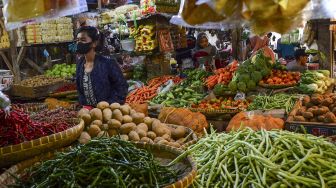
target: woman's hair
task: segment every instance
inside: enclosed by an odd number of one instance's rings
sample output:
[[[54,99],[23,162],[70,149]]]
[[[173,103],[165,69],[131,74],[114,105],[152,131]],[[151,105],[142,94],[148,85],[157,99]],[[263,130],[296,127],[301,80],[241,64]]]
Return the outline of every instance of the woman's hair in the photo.
[[[82,32],[88,33],[87,34],[92,40],[92,42],[97,42],[97,45],[95,50],[98,51],[102,50],[104,45],[104,36],[97,28],[90,26],[85,26],[81,27],[77,30],[76,35],[77,35]]]

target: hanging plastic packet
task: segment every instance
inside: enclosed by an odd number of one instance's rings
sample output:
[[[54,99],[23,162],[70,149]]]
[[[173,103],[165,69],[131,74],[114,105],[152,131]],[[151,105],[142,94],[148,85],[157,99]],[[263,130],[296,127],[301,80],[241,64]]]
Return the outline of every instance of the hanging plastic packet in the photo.
[[[11,30],[30,24],[37,23],[60,17],[63,17],[68,15],[72,15],[87,11],[88,9],[86,0],[3,0],[3,6],[4,4],[3,13],[5,20],[5,25],[7,30]]]
[[[245,93],[239,92],[238,92],[234,98],[235,101],[240,100],[245,100],[246,96]]]
[[[1,90],[0,92],[0,108],[6,112],[6,114],[9,114],[10,108],[11,103],[9,98],[5,95],[4,95],[2,91]],[[0,90],[4,89],[2,88],[0,88]]]
[[[158,92],[159,94],[163,94],[167,92],[175,85],[173,80],[171,79],[169,80],[162,86],[158,88]]]

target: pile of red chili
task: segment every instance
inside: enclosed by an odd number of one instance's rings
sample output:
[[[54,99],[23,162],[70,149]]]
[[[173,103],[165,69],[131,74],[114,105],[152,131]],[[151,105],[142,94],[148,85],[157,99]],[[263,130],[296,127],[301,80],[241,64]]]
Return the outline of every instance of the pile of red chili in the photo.
[[[56,126],[62,125],[65,122],[73,125],[73,118],[76,118],[77,116],[77,111],[71,110],[70,109],[58,108],[59,109],[51,110],[45,110],[41,111],[37,114],[33,116],[32,115],[32,120],[40,122],[51,122]]]
[[[66,122],[57,122],[57,123],[49,121],[50,122],[45,122],[35,121],[31,119],[29,115],[22,111],[17,109],[15,109],[10,112],[10,114],[6,114],[3,110],[0,110],[0,148],[5,146],[18,144],[23,142],[32,140],[37,139],[41,137],[46,136],[66,130],[73,125]]]
[[[68,91],[72,91],[77,90],[77,88],[75,84],[68,84],[70,85],[66,85],[61,87],[57,89],[54,93],[59,93]]]

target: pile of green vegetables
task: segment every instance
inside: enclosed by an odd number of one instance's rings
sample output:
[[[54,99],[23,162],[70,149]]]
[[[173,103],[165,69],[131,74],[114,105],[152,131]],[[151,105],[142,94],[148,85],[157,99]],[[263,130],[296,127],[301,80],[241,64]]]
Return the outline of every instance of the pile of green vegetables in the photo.
[[[299,134],[286,131],[268,131],[262,130],[256,132],[250,129],[245,129],[237,132],[223,133],[216,133],[212,132],[199,140],[197,144],[190,146],[186,152],[176,159],[176,162],[191,152],[197,163],[198,174],[196,179],[193,183],[194,187],[233,187],[237,188],[242,187],[269,187],[273,188],[292,187],[336,187],[336,146],[323,138],[310,135]]]
[[[272,65],[269,58],[264,56],[262,53],[257,53],[256,55],[249,59],[243,62],[243,64],[239,66],[232,80],[228,85],[231,91],[234,92],[238,91],[242,92],[246,92],[252,90],[254,90],[259,82],[262,78],[271,74]]]
[[[76,73],[76,64],[74,64],[68,65],[64,63],[62,64],[58,64],[54,65],[51,69],[46,71],[45,75],[47,76],[56,77],[71,77],[75,75]]]
[[[114,138],[104,138],[97,140],[93,140],[86,144],[75,147],[68,152],[58,153],[54,159],[43,162],[42,164],[31,168],[26,177],[28,178],[21,180],[19,187],[162,187],[173,183],[177,181],[177,173],[167,167],[161,165],[155,160],[153,155],[146,150],[137,148],[132,143]]]
[[[314,71],[308,70],[301,75],[301,78],[299,86],[296,88],[298,88],[300,92],[307,94],[314,94],[312,93],[324,94],[328,87],[335,83],[334,79],[330,78],[330,71],[326,70],[318,70]]]
[[[266,110],[281,109],[285,109],[286,113],[289,113],[292,109],[299,98],[299,97],[300,96],[281,93],[280,94],[268,95],[257,95],[252,102],[248,107],[248,110]]]
[[[170,91],[165,93],[159,94],[154,98],[152,99],[150,103],[151,105],[160,104],[171,107],[188,107],[192,104],[196,104],[204,98],[206,94],[204,92],[203,79],[210,75],[204,70],[199,69],[195,69],[193,70],[189,70],[184,72],[187,76],[187,78],[180,84],[173,87]]]

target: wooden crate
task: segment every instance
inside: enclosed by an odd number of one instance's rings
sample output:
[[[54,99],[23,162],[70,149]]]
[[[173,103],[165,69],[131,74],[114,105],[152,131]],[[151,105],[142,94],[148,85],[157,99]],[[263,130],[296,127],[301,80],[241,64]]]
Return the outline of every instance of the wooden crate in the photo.
[[[16,85],[15,83],[12,87],[11,91],[11,95],[16,96],[27,98],[37,98],[48,97],[50,93],[54,92],[56,90],[60,87],[64,85],[66,83],[63,81],[44,86],[33,87],[29,87],[21,85]]]
[[[327,136],[325,137],[336,135],[336,123],[332,123],[314,122],[304,122],[294,121],[294,117],[296,114],[298,109],[302,107],[302,101],[299,100],[295,105],[293,109],[290,113],[285,124],[285,129],[291,131],[296,132],[307,133],[312,134],[316,136]]]

